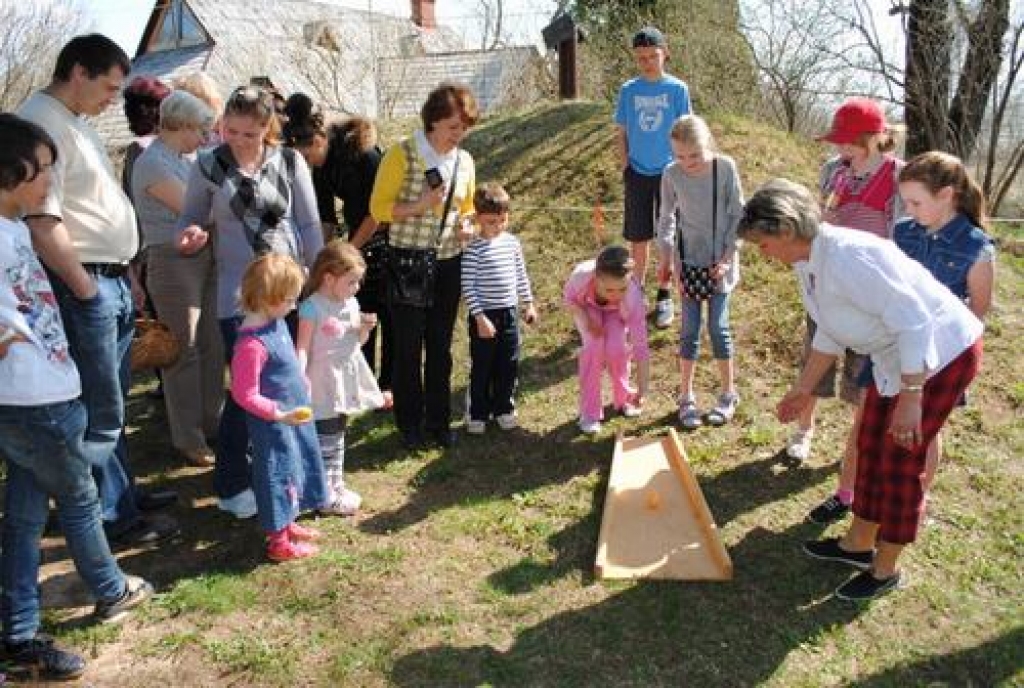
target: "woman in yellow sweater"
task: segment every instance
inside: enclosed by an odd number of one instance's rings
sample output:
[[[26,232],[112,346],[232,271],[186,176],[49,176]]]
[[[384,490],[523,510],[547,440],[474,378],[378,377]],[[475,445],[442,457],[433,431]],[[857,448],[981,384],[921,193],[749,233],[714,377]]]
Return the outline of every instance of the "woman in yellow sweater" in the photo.
[[[370,211],[376,221],[389,224],[388,305],[392,312],[393,362],[392,375],[395,421],[407,449],[419,449],[428,441],[444,448],[456,439],[451,429],[451,343],[460,297],[461,256],[463,243],[473,235],[473,197],[475,190],[475,167],[472,157],[458,146],[470,128],[478,121],[479,111],[475,97],[466,86],[444,82],[430,93],[421,111],[423,127],[387,150],[376,175]]]

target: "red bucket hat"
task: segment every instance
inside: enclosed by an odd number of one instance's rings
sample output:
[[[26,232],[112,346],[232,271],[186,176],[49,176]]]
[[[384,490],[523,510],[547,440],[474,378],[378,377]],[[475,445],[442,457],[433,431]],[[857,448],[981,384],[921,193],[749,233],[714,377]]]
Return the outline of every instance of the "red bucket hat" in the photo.
[[[866,98],[852,98],[843,103],[834,114],[830,131],[817,139],[838,145],[855,143],[863,134],[875,134],[884,132],[886,128],[885,117],[881,107],[876,101]]]

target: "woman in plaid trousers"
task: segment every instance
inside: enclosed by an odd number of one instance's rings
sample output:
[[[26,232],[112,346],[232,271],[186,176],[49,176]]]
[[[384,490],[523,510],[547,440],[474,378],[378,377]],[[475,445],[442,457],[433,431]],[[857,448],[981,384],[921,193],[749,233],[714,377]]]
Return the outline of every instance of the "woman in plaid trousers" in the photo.
[[[818,326],[806,367],[777,407],[780,421],[790,422],[811,402],[814,386],[845,347],[871,357],[874,381],[867,391],[862,422],[857,439],[858,462],[853,505],[854,520],[844,537],[805,542],[804,552],[817,559],[845,563],[862,571],[836,590],[837,597],[853,600],[868,600],[897,588],[902,580],[898,560],[904,548],[915,541],[923,505],[927,448],[980,368],[982,324],[966,306],[919,263],[906,255],[893,243],[872,235],[822,223],[815,196],[803,186],[784,180],[772,180],[758,190],[746,205],[738,234],[758,246],[764,255],[795,266],[805,307]]]

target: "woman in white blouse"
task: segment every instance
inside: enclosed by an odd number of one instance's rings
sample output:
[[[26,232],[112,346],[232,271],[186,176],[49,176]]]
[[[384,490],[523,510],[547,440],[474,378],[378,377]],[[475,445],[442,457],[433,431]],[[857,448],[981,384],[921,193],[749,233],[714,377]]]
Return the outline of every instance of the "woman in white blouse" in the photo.
[[[844,347],[869,356],[874,363],[873,383],[867,391],[863,417],[857,441],[859,458],[853,504],[854,521],[844,536],[805,543],[804,551],[814,558],[845,563],[863,571],[835,590],[838,597],[855,600],[870,599],[898,587],[902,576],[896,562],[905,546],[915,541],[924,498],[923,480],[927,447],[980,367],[982,324],[965,305],[916,261],[905,255],[895,244],[868,234],[822,223],[817,201],[807,188],[780,178],[767,183],[750,198],[739,227],[739,236],[758,246],[764,255],[794,266],[800,280],[804,307],[818,325],[808,362],[798,380],[776,407],[780,421],[791,422],[812,400],[812,389]]]

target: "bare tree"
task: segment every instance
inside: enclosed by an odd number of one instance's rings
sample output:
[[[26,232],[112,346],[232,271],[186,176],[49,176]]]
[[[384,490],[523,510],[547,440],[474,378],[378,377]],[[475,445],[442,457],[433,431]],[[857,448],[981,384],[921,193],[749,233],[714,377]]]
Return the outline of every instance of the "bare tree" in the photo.
[[[996,214],[1007,197],[1024,164],[1024,134],[1022,134],[1020,113],[1008,123],[1006,116],[1014,104],[1019,109],[1024,109],[1024,105],[1014,87],[1024,66],[1024,17],[1019,17],[1016,24],[1010,32],[1007,44],[1004,74],[1001,83],[998,78],[994,89],[987,148],[984,158],[984,170],[981,176],[983,189],[989,201],[990,212]],[[996,167],[1001,159],[1002,167]]]
[[[842,61],[833,49],[842,40],[847,27],[832,11],[830,0],[782,0],[768,3],[747,3],[742,14],[741,29],[750,49],[750,53],[761,76],[766,104],[774,117],[788,132],[797,132],[823,96],[836,88],[833,83],[842,73]]]
[[[18,2],[3,0],[0,4],[0,22],[4,35],[0,43],[0,111],[13,110],[33,92],[49,82],[56,57],[61,47],[73,36],[84,31],[87,25],[84,11],[76,0],[60,4],[54,3]]]

